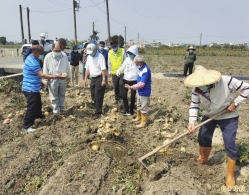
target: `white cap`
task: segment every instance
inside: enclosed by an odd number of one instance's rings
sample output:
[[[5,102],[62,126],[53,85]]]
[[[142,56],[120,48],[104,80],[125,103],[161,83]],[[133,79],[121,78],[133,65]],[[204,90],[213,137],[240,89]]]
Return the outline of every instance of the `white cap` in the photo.
[[[145,62],[144,56],[140,55],[136,55],[138,56],[135,56],[134,61],[137,62]]]
[[[41,33],[40,36],[41,37],[45,37],[45,33]]]
[[[91,43],[87,45],[86,52],[88,54],[92,54],[94,51],[95,50],[97,49],[95,44]]]

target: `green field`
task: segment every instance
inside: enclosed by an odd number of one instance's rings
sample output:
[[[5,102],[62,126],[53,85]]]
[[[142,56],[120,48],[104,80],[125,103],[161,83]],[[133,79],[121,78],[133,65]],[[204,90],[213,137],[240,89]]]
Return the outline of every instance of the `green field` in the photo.
[[[232,75],[249,75],[249,57],[245,57],[223,56],[198,56],[197,54],[197,59],[195,63],[195,65],[202,65],[207,68],[210,69],[214,69],[219,71],[223,74]],[[181,73],[183,72],[184,62],[184,55],[180,56],[181,55],[147,55],[145,54],[146,61],[147,63],[151,68],[154,73]]]

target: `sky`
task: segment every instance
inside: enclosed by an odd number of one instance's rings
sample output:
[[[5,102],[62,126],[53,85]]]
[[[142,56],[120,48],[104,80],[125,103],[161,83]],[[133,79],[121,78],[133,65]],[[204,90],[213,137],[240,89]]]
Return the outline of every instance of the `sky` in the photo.
[[[109,0],[109,11],[110,17],[111,35],[120,35],[125,36],[125,25],[126,27],[126,38],[127,42],[131,39],[137,41],[139,33],[139,39],[149,42],[154,41],[165,43],[175,43],[200,44],[200,35],[202,34],[201,44],[215,43],[249,42],[249,28],[247,27],[248,19],[247,15],[249,4],[248,0],[182,0]],[[27,12],[26,8],[29,7],[30,13],[31,39],[39,39],[40,32],[48,32],[48,39],[63,38],[74,40],[74,25],[72,4],[74,0],[0,0],[0,16],[1,20],[0,25],[0,36],[5,36],[8,41],[21,41],[21,30],[19,9],[19,5],[22,5],[22,10],[24,30],[24,37],[28,39]],[[106,40],[108,36],[107,26],[106,7],[105,0],[77,0],[80,4],[80,10],[76,12],[77,30],[78,41],[87,40],[92,32],[94,22],[95,30],[99,30],[99,36],[100,40]]]

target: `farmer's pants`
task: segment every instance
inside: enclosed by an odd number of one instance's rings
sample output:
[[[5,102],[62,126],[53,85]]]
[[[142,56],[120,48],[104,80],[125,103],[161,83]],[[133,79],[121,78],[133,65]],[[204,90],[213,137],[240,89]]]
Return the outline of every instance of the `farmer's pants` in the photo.
[[[118,101],[121,97],[122,92],[121,91],[123,83],[123,75],[118,76],[116,75],[112,75],[112,79],[114,88],[115,96],[115,100]]]
[[[150,96],[140,96],[138,93],[137,102],[137,110],[140,110],[140,112],[145,114],[148,113],[149,109],[147,108],[149,108],[150,100]]]
[[[85,67],[86,63],[82,63],[82,76],[84,81],[85,77],[85,71],[86,71]]]
[[[191,75],[193,70],[193,67],[194,63],[187,63],[189,64],[185,64],[184,67],[184,77],[188,76],[187,75],[188,69],[189,71],[189,75]]]
[[[124,87],[125,84],[129,84],[131,86],[137,83],[137,81],[131,81],[123,80],[124,84],[123,82],[122,91],[122,97],[124,105],[124,108],[126,112],[130,112],[132,114],[134,113],[134,109],[136,94],[136,90],[131,89],[130,104],[130,105],[129,107],[127,95],[128,91],[128,89]]]
[[[41,112],[42,106],[40,92],[25,92],[24,90],[24,94],[26,98],[27,102],[27,109],[24,117],[23,124],[23,128],[26,129],[27,129],[33,125],[36,118],[38,118],[42,116],[42,110]]]
[[[91,97],[95,104],[95,114],[100,114],[102,113],[102,109],[104,97],[105,90],[105,86],[100,85],[102,84],[102,75],[99,76],[95,77],[92,77],[91,80],[90,89],[91,93]]]
[[[238,117],[237,117],[232,118],[219,120],[213,120],[202,126],[199,132],[198,139],[199,145],[203,147],[211,147],[212,143],[212,139],[213,135],[216,125],[219,125],[221,129],[223,137],[226,152],[229,158],[235,160],[237,155],[237,148],[235,144],[236,135],[238,127]],[[204,121],[208,119],[209,118],[204,116],[202,121]]]
[[[55,79],[50,79],[50,82],[48,83],[49,95],[50,100],[52,104],[53,109],[53,113],[57,113],[63,110],[64,108],[64,104],[66,88],[66,78],[65,80]]]
[[[71,64],[71,75],[72,83],[73,87],[75,82],[76,85],[78,85],[78,78],[79,66],[72,66]]]

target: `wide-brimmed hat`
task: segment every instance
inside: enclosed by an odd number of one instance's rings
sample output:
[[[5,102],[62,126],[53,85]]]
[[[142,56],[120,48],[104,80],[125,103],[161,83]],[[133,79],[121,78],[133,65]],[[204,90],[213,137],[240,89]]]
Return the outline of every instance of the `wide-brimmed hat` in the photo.
[[[196,51],[194,50],[196,49],[192,46],[190,46],[187,50],[187,51],[192,50]]]
[[[209,70],[204,67],[200,65],[195,65],[196,68],[193,74],[189,75],[184,81],[184,84],[189,87],[196,87],[205,86],[213,84],[217,82],[221,79],[221,74],[219,71],[213,70]]]

